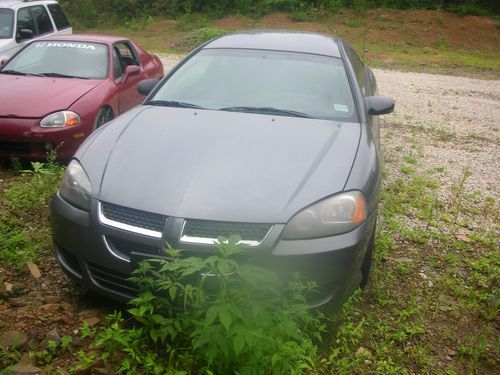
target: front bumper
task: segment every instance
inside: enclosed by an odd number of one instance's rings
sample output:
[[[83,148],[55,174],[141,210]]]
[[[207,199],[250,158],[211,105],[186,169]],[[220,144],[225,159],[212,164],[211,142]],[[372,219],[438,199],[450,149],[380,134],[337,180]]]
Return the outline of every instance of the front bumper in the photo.
[[[89,135],[93,128],[93,121],[89,120],[84,121],[79,125],[74,127],[56,128],[42,128],[39,124],[41,119],[0,117],[0,157],[5,158],[15,157],[34,160],[45,159],[51,150],[56,150],[59,158],[69,159],[75,152],[83,140]]]
[[[185,254],[201,256],[215,253],[216,249],[211,245],[181,243],[179,230],[182,226],[183,219],[170,217],[164,227],[171,229],[161,238],[155,238],[104,224],[99,220],[97,200],[93,201],[90,213],[75,208],[56,194],[52,201],[52,225],[55,254],[64,271],[89,289],[98,293],[120,301],[127,301],[136,294],[135,286],[128,279],[137,265],[134,260],[137,255],[139,258],[159,256],[159,250],[166,241],[173,247],[185,249]],[[283,277],[290,277],[295,273],[300,273],[304,279],[316,282],[319,290],[308,301],[313,306],[321,306],[331,303],[336,304],[352,293],[361,280],[361,267],[375,223],[374,214],[367,221],[351,232],[336,236],[316,239],[286,241],[279,238],[284,225],[275,225],[259,245],[245,249],[243,256],[249,262],[275,271]],[[133,251],[128,250],[132,245]]]

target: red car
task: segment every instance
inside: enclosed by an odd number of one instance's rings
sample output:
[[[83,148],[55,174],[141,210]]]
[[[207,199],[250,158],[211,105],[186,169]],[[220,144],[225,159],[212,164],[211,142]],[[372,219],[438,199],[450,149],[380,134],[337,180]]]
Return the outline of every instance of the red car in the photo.
[[[131,41],[122,37],[91,35],[68,35],[42,39],[32,42],[8,61],[0,70],[0,157],[19,157],[25,159],[36,159],[45,158],[48,152],[55,149],[59,158],[66,159],[71,157],[83,140],[94,130],[118,115],[139,104],[144,98],[136,91],[136,86],[141,80],[149,78],[161,78],[163,74],[163,66],[158,57],[147,53]]]

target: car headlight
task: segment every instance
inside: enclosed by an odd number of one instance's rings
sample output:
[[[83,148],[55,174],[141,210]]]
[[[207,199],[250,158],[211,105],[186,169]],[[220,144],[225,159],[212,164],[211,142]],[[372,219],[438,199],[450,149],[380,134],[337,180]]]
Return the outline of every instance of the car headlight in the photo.
[[[70,127],[75,126],[81,124],[81,120],[80,116],[76,113],[71,111],[60,111],[51,114],[42,119],[40,123],[40,127]]]
[[[60,196],[71,204],[79,208],[90,211],[92,193],[90,180],[89,179],[83,168],[78,161],[72,160],[67,167],[59,189]]]
[[[282,238],[288,240],[315,238],[330,236],[348,232],[355,228],[367,219],[367,208],[366,201],[363,195],[360,191],[351,191],[327,198],[312,205],[304,209],[295,215],[288,223],[283,231]]]

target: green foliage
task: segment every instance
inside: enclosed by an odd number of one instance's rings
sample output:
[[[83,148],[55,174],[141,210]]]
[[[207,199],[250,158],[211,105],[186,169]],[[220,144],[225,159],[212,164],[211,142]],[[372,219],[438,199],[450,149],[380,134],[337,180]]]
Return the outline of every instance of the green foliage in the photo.
[[[39,250],[49,242],[48,230],[26,225],[24,217],[47,203],[52,195],[56,190],[65,168],[55,163],[55,157],[51,155],[47,163],[35,162],[31,163],[32,169],[24,170],[19,162],[13,162],[16,171],[21,174],[4,192],[8,203],[0,213],[0,263],[14,267],[20,270],[25,269],[26,262],[35,262]]]
[[[153,259],[143,262],[132,279],[140,288],[141,294],[130,302],[132,307],[129,311],[133,318],[133,326],[127,325],[119,312],[108,318],[106,326],[97,337],[96,344],[103,357],[115,365],[115,370],[130,374],[140,371],[149,374],[211,373],[270,374],[298,374],[312,372],[317,360],[317,348],[314,342],[320,340],[323,327],[319,313],[309,309],[305,301],[305,295],[314,289],[314,285],[301,282],[298,277],[286,284],[272,272],[236,261],[241,250],[237,244],[238,238],[233,237],[228,240],[220,239],[218,246],[219,254],[210,256],[205,259],[194,257],[180,258],[181,251],[167,249],[168,259]]]
[[[241,14],[254,17],[258,17],[273,11],[283,11],[292,13],[292,17],[299,21],[311,21],[324,11],[337,12],[342,8],[348,8],[358,13],[363,12],[367,9],[380,7],[402,9],[416,8],[425,9],[439,9],[446,8],[463,15],[471,15],[499,14],[499,3],[486,0],[336,0],[238,0],[234,1],[220,0],[205,1],[201,0],[190,0],[186,1],[174,0],[61,0],[62,4],[77,27],[94,27],[111,19],[117,24],[152,16],[178,17],[183,15],[200,14],[206,14],[217,17],[232,14]]]
[[[23,178],[18,181],[13,183],[6,192],[6,195],[16,209],[26,209],[35,207],[47,203],[50,197],[54,194],[61,179],[64,173],[64,168],[55,161],[55,154],[51,155],[46,163],[38,162],[31,162],[32,169],[24,170],[20,172]]]

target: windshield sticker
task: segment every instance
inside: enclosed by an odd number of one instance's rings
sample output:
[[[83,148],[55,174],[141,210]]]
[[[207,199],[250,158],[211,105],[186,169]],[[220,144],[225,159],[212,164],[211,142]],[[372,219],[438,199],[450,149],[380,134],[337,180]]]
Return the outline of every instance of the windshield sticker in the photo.
[[[342,112],[349,112],[348,106],[346,105],[338,104],[334,104],[334,107],[335,111]]]
[[[96,49],[94,45],[87,44],[81,43],[59,42],[39,42],[35,43],[35,48],[46,47],[67,48],[88,49],[94,50]]]

